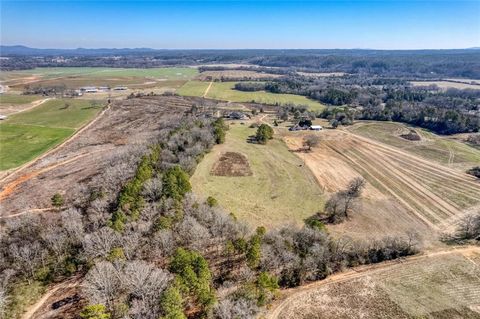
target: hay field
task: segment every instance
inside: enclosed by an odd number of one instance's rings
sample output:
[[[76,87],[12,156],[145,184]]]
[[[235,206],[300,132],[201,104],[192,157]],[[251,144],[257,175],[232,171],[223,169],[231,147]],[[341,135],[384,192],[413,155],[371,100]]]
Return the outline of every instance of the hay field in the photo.
[[[101,104],[92,104],[92,102],[87,100],[72,100],[50,100],[30,110],[11,115],[8,119],[0,122],[0,143],[1,147],[0,158],[0,170],[7,170],[18,166],[38,156],[53,147],[59,144],[78,129],[94,117],[101,109]]]
[[[255,133],[255,129],[238,123],[231,125],[224,144],[215,146],[211,152],[200,162],[191,180],[194,192],[204,197],[213,196],[218,200],[220,205],[236,215],[240,219],[253,226],[260,226],[273,227],[290,223],[299,225],[303,224],[303,219],[315,213],[323,204],[323,196],[310,171],[302,165],[302,160],[289,151],[281,139],[275,138],[266,145],[262,145],[247,143],[247,138]],[[216,176],[212,174],[212,169],[223,155],[228,152],[240,153],[247,159],[251,175],[245,173],[246,176]]]
[[[324,105],[318,102],[309,99],[303,96],[291,94],[277,94],[263,91],[251,92],[238,91],[234,89],[235,82],[213,82],[205,97],[213,99],[235,102],[253,102],[262,104],[277,105],[295,104],[296,105],[306,105],[313,111],[320,111],[324,109]],[[209,82],[191,81],[188,82],[177,91],[178,94],[188,96],[203,96],[209,84]]]
[[[366,238],[378,238],[386,235],[401,234],[411,230],[417,231],[428,244],[435,243],[439,233],[447,229],[459,216],[480,204],[480,182],[462,171],[441,164],[426,156],[419,156],[397,146],[392,146],[385,137],[382,142],[341,130],[325,130],[317,133],[321,140],[320,144],[312,153],[301,154],[322,187],[328,192],[334,192],[345,188],[348,182],[355,177],[361,176],[366,179],[368,185],[362,197],[362,208],[348,222],[328,227],[335,234],[348,234],[355,237]],[[287,132],[284,138],[290,149],[298,149],[302,143],[302,132]]]
[[[417,133],[421,136],[421,141],[410,141],[400,137],[401,134],[409,131],[412,127],[401,123],[387,122],[360,122],[348,128],[352,132],[379,142],[394,146],[410,153],[435,162],[458,168],[463,170],[472,166],[480,164],[480,150],[454,139],[451,139],[447,136],[440,136],[420,128],[414,128]]]
[[[399,261],[359,268],[358,272],[352,271],[335,275],[328,279],[287,292],[288,298],[275,306],[266,317],[270,319],[275,318],[290,318],[294,319],[313,318],[323,319],[370,318],[480,318],[480,247],[468,247],[463,249],[433,253],[411,258],[403,262]]]

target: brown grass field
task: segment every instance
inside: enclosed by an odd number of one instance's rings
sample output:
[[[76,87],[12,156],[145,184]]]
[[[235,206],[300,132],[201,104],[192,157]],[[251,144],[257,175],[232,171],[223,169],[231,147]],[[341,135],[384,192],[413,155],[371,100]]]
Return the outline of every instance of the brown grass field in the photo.
[[[361,176],[367,180],[367,186],[362,196],[361,208],[348,222],[328,227],[333,233],[362,237],[380,237],[385,235],[402,234],[412,230],[422,235],[427,242],[435,242],[438,234],[448,229],[457,218],[480,204],[480,182],[463,171],[443,164],[435,158],[429,158],[429,151],[419,154],[415,151],[388,144],[386,139],[382,142],[353,133],[355,129],[349,128],[352,132],[345,130],[324,130],[317,133],[321,141],[319,146],[309,153],[297,153],[311,170],[323,190],[330,193],[343,189],[352,178]],[[290,132],[282,131],[283,137],[290,149],[295,150],[302,147],[303,135],[312,133]],[[480,152],[472,148],[471,152],[478,156]],[[404,143],[417,143],[399,138]],[[476,158],[469,158],[474,166]]]
[[[409,82],[414,86],[426,86],[435,85],[439,87],[440,89],[445,90],[449,88],[464,89],[475,89],[480,90],[480,85],[476,84],[466,83],[463,81],[459,80],[455,80],[455,82],[453,81],[415,81]]]
[[[396,261],[361,267],[331,276],[325,280],[283,292],[283,297],[275,303],[266,315],[266,319],[299,319],[382,318],[442,318],[447,319],[480,318],[480,247],[466,247],[430,253]]]

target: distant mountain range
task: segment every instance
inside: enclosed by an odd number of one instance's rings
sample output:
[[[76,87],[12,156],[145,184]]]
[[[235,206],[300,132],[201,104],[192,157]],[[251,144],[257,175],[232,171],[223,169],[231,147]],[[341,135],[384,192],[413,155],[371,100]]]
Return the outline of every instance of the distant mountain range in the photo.
[[[62,55],[67,56],[90,55],[94,56],[103,55],[117,55],[140,54],[169,53],[190,51],[217,52],[230,52],[234,51],[243,52],[249,51],[268,52],[270,53],[275,52],[294,52],[298,53],[301,52],[309,54],[321,53],[325,54],[362,52],[362,53],[395,52],[450,52],[455,53],[475,50],[480,52],[480,47],[476,47],[461,49],[427,50],[387,50],[365,49],[220,49],[216,50],[212,49],[163,49],[141,48],[105,48],[89,49],[85,48],[67,49],[47,49],[33,48],[21,45],[0,45],[0,56],[11,56],[15,55],[34,56],[57,56]]]

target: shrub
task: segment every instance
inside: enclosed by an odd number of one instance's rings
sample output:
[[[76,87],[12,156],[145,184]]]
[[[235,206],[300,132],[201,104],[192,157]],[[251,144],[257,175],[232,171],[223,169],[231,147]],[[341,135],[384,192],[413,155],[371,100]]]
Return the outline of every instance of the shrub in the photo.
[[[163,184],[163,195],[167,198],[171,198],[177,200],[181,200],[191,189],[191,185],[189,181],[189,176],[180,166],[176,165],[168,169],[163,176],[162,180]]]
[[[211,207],[219,206],[218,205],[218,201],[213,197],[209,196],[206,201],[207,205]]]
[[[187,319],[183,312],[183,300],[180,292],[177,287],[173,285],[166,290],[162,296],[160,303],[164,315],[159,318],[161,319]]]
[[[478,178],[480,178],[480,166],[476,166],[478,167],[474,167],[468,170],[467,173],[474,176]]]
[[[97,304],[95,305],[89,305],[83,308],[83,309],[80,313],[80,317],[86,319],[109,319],[111,318],[110,314],[108,314],[105,306],[101,304]]]
[[[62,195],[58,193],[55,193],[51,198],[51,202],[54,207],[61,207],[64,203],[64,199]]]
[[[212,276],[207,262],[204,257],[197,252],[180,248],[176,250],[169,267],[171,272],[177,275],[176,278],[182,292],[192,297],[196,301],[197,301],[203,310],[206,311],[214,304],[215,300],[214,290],[211,284]]]
[[[273,138],[274,131],[273,130],[269,125],[265,124],[261,124],[258,128],[256,134],[256,139],[258,143],[262,144],[266,144],[268,140]]]

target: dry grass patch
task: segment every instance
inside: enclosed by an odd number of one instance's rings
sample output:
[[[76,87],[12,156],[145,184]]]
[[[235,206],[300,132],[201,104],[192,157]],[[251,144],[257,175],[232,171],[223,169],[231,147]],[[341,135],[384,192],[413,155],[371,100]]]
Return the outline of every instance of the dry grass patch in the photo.
[[[237,176],[251,176],[252,174],[248,160],[246,156],[242,154],[234,152],[225,152],[212,167],[211,174],[217,176],[228,176],[232,177]]]

